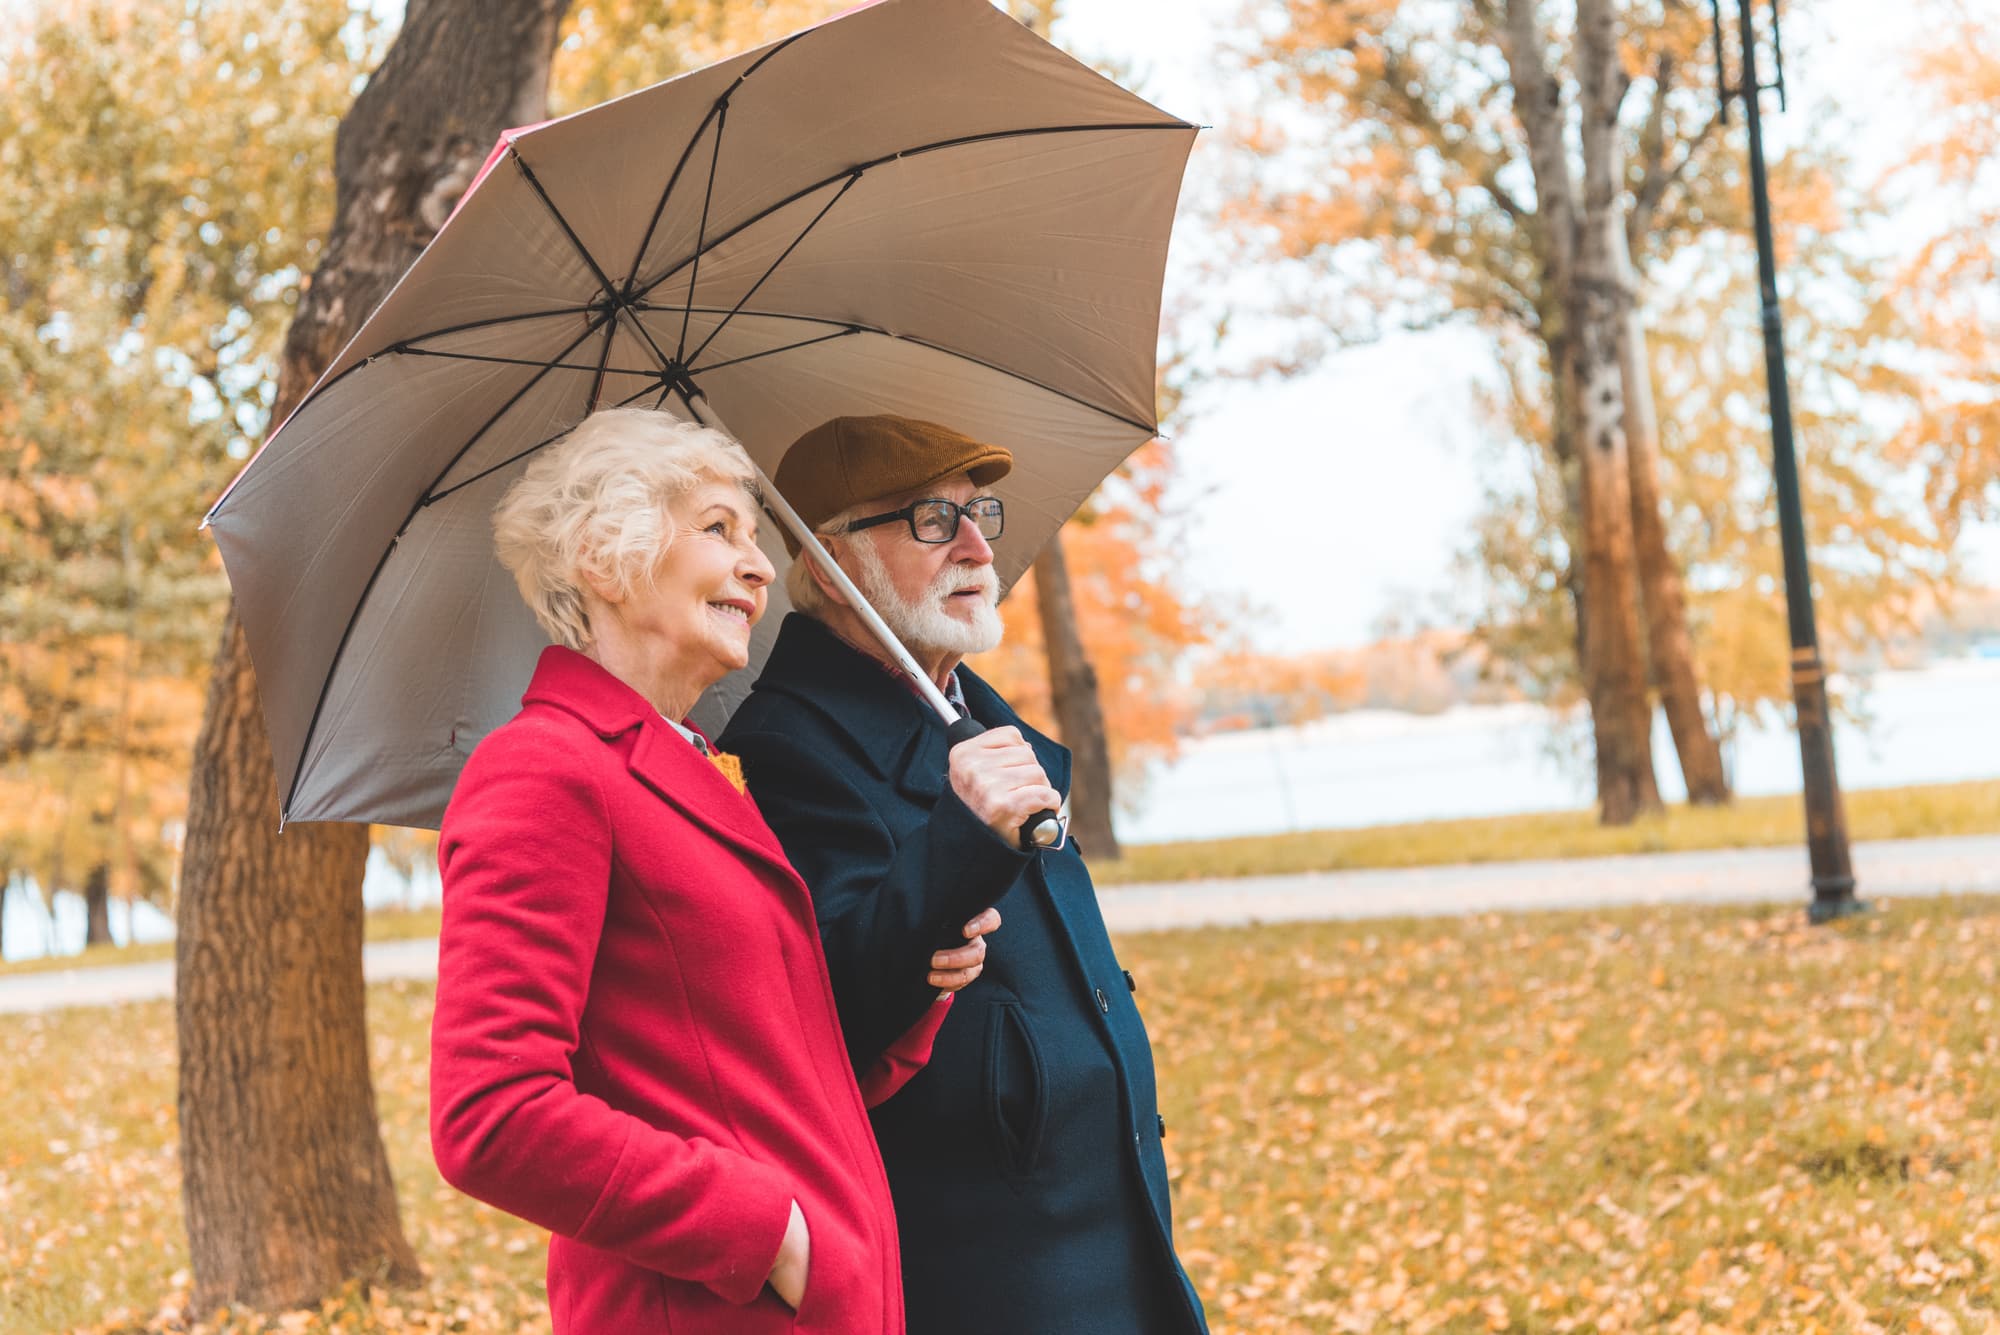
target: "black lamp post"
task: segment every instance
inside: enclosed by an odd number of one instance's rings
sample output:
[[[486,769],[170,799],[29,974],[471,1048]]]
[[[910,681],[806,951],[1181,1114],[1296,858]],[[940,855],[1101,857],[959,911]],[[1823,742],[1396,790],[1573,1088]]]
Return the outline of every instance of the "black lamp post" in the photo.
[[[1818,645],[1789,402],[1759,104],[1761,91],[1776,90],[1784,107],[1782,48],[1778,43],[1777,0],[1773,0],[1773,48],[1777,80],[1770,86],[1759,82],[1753,0],[1736,0],[1742,56],[1741,83],[1732,89],[1725,80],[1721,0],[1711,0],[1718,95],[1724,120],[1731,98],[1742,98],[1748,133],[1751,182],[1773,440],[1773,458],[1791,644],[1792,683],[1801,752],[1812,891],[1809,918],[1815,925],[1866,911],[1869,905],[1856,897],[1843,805],[1836,770],[1823,667]]]

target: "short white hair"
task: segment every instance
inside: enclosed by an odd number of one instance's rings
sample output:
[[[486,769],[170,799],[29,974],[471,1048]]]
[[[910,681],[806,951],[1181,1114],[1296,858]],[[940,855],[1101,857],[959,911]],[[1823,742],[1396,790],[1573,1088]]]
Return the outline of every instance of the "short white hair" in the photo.
[[[593,641],[584,599],[586,575],[626,595],[647,581],[673,541],[674,530],[668,510],[673,501],[706,481],[735,482],[756,498],[756,472],[742,446],[721,431],[645,408],[612,408],[591,413],[566,434],[536,453],[493,511],[495,550],[541,626],[555,642],[580,651]]]
[[[831,602],[811,571],[811,558],[803,548],[788,567],[785,576],[785,587],[791,608],[820,620]],[[861,503],[839,512],[816,528],[813,532],[822,538],[846,534],[854,521],[864,516],[876,503]]]

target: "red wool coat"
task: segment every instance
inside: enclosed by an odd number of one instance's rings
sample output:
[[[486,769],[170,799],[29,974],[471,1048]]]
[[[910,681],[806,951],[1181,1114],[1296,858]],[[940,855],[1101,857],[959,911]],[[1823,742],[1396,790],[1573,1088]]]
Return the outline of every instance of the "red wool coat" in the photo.
[[[804,1331],[846,1335],[904,1331],[897,1234],[888,1184],[840,1031],[809,894],[755,807],[634,691],[584,656],[556,647],[544,652],[519,715],[482,742],[468,762],[442,823],[439,855],[445,889],[430,1079],[432,1144],[442,1175],[458,1189],[551,1230],[547,1289],[557,1335]],[[797,1199],[812,1237],[807,1286],[797,1315],[764,1286]],[[872,1097],[884,1098],[923,1062],[945,1007],[939,1005],[870,1079]]]

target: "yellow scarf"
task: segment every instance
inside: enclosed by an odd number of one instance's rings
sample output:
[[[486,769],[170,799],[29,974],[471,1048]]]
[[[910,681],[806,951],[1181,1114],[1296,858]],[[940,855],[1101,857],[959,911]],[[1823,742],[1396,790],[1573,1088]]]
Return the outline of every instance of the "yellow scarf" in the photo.
[[[738,793],[747,795],[747,786],[739,758],[733,755],[711,750],[707,754],[709,760]]]

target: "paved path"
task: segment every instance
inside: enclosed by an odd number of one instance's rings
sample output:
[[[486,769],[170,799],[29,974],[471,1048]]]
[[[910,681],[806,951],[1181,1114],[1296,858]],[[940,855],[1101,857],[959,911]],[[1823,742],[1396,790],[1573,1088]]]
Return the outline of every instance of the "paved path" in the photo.
[[[1127,932],[1271,922],[1567,909],[1662,903],[1804,903],[1809,896],[1809,869],[1804,849],[1777,848],[1342,872],[1110,887],[1100,895],[1112,931]],[[1852,852],[1863,897],[1891,898],[1957,893],[2000,893],[2000,835],[1858,843]],[[171,962],[0,977],[0,1014],[170,997],[174,986]],[[364,951],[364,974],[370,982],[435,975],[436,940],[372,943]]]
[[[1569,909],[1662,903],[1805,903],[1810,896],[1810,868],[1803,847],[1627,855],[1619,857],[1317,873],[1232,880],[1212,880],[1107,889],[1101,897],[1114,932],[1284,921],[1456,915],[1481,912]],[[1887,898],[1960,893],[2000,893],[2000,835],[1860,843],[1851,848],[1860,895]]]
[[[169,960],[129,965],[117,965],[0,977],[0,1014],[45,1011],[71,1006],[96,1005],[168,998],[173,995],[175,966]],[[364,949],[364,977],[371,983],[401,978],[428,979],[436,975],[437,939],[424,939],[369,943]]]

